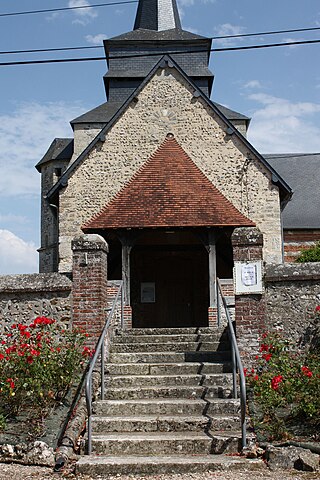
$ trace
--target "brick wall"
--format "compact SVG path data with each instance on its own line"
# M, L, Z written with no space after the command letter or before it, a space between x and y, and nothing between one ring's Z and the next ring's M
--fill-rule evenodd
M316 243L320 241L320 230L284 230L284 260L286 263L290 263L294 262L301 252L316 245Z
M107 317L107 260L108 246L104 239L98 235L83 235L76 238L72 241L73 261L73 271L72 298L73 302L72 313L72 318L73 326L84 329L94 339L98 338L105 324Z
M239 295L235 294L235 313L236 331L239 347L244 365L248 365L252 364L253 358L258 351L260 333L265 331L265 297L261 294L243 294ZM233 233L231 238L233 249L234 262L258 261L262 259L263 247L263 237L260 231L256 228L241 227L243 228L236 228Z

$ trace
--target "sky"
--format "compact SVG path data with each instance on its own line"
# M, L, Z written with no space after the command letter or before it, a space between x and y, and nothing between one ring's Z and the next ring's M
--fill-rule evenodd
M103 76L107 69L105 61L75 63L11 66L0 66L0 274L29 273L38 272L38 249L40 245L40 175L33 166L40 160L55 137L72 137L70 120L104 102ZM212 96L213 100L252 118L248 136L249 141L262 153L320 152L320 44L231 52L212 52L210 66L215 75ZM79 46L102 46L102 40L132 30L137 3L42 14L14 16L1 16L5 13L104 3L111 0L2 0L0 5L0 51ZM320 27L320 5L318 0L178 0L183 29L209 37L314 27ZM316 39L320 39L320 29L312 32L290 33L280 35L218 40L213 42L213 48ZM0 62L58 58L103 56L103 48L92 50L46 53L0 54Z

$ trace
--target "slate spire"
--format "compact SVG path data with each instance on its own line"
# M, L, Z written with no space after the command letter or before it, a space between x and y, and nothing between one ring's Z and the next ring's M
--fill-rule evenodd
M160 31L175 29L181 30L181 24L178 10L176 0L139 0L137 12L134 26L134 30L141 29Z

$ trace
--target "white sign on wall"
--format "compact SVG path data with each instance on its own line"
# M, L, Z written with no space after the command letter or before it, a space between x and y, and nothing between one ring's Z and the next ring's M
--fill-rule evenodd
M155 283L153 282L145 282L141 283L141 303L155 303Z
M235 262L234 268L234 272L235 294L246 294L263 293L262 270L262 261L249 261L247 262Z

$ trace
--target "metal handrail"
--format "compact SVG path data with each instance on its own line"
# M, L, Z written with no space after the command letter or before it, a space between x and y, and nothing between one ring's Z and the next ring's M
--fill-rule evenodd
M106 322L95 348L95 352L89 363L88 371L86 376L85 387L86 404L87 408L88 424L87 432L88 434L88 441L87 454L90 455L92 451L92 381L93 373L98 359L101 355L100 375L101 387L101 392L100 399L104 400L104 381L105 359L106 352L105 337L110 325L115 312L116 306L120 297L121 301L121 329L124 325L123 306L123 280L119 284L119 288L111 308L107 309L108 314Z
M229 331L229 336L231 341L232 351L233 384L233 390L234 398L237 398L237 381L236 374L238 369L239 372L240 380L241 424L242 444L242 448L245 448L247 445L246 434L246 385L244 371L236 338L234 328L230 316L226 300L222 292L221 284L219 279L217 277L217 296L218 318L218 324L220 324L219 315L220 317L219 293L220 293L225 311L228 323Z

